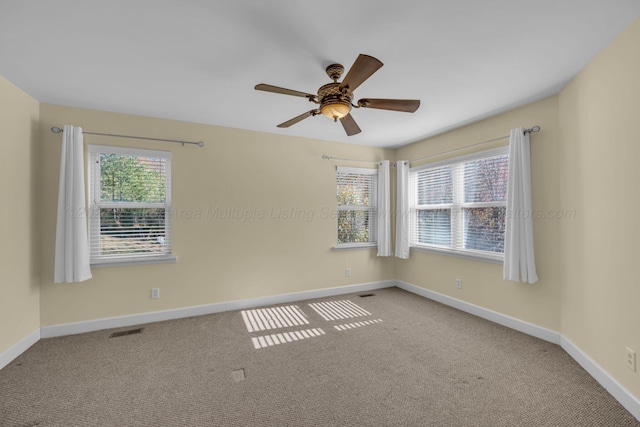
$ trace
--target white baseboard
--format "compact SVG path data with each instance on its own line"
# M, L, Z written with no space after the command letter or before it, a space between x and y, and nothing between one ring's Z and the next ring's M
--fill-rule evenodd
M560 333L478 306L408 283L396 280L396 286L410 292L444 304L524 333L559 345L597 381L621 404L637 419L640 420L640 401L631 393L569 340Z
M0 354L0 369L5 367L34 344L40 340L41 336L40 329L37 329L28 335L6 351Z
M106 329L124 327L148 323L196 316L249 308L277 304L292 302L309 299L328 297L350 293L373 290L395 286L395 280L372 282L368 283L292 293L234 301L145 313L63 324L42 327L40 333L42 338L48 338L83 333Z
M608 373L568 339L562 335L560 346L579 364L623 406L637 419L640 421L640 401L623 386L611 376Z
M396 286L410 292L444 304L513 329L555 344L560 344L560 333L496 312L467 302L402 281L396 281Z

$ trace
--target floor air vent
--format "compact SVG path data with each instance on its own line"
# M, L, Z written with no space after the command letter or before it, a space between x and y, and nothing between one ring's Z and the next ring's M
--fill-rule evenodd
M360 295L358 296L362 298L367 297L371 297L376 295L373 293L369 293L367 294Z
M135 329L127 330L125 331L115 332L110 335L109 338L114 338L119 337L136 334L140 334L142 332L143 328L139 328Z

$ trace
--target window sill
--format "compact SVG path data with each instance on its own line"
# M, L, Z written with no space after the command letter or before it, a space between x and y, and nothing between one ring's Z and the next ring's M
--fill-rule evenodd
M332 251L358 250L359 249L370 249L377 248L377 243L365 243L363 244L349 244L337 245L333 247L332 246Z
M177 263L177 257L170 255L166 256L150 257L129 258L131 259L122 258L107 260L102 260L91 263L91 268L114 267L135 265L150 264L173 263Z
M422 252L431 253L456 257L466 259L489 262L499 264L504 264L504 254L498 254L494 255L468 251L465 252L421 246L411 246L410 249Z

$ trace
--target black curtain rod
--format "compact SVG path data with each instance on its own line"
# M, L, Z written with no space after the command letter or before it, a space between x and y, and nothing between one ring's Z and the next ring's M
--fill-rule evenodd
M136 139L167 142L180 143L183 145L186 144L196 145L200 147L204 146L204 141L196 141L198 142L176 140L145 137L125 135L113 134L83 131L83 134L95 135L112 137L116 137ZM51 130L54 133L59 133L63 132L63 129L56 127L52 127Z
M468 148L493 142L509 138L511 136L509 135L504 136L484 141L463 147L447 151L432 155L416 159L410 160L409 163L415 162L435 157L454 152L464 150ZM523 132L524 134L531 133L536 133L540 131L540 126L536 125L531 128L524 129Z
M425 157L417 159L411 160L408 162L414 162L430 158L435 157L453 152L460 151L472 147L480 145L505 139L510 137L510 135L506 135L501 137L477 143L463 147L443 152ZM327 160L339 160L352 162L369 163L377 163L380 161L368 161L342 158L334 157L326 155L322 155L322 159ZM531 133L536 133L541 130L540 126L536 125L531 128L524 129L524 134ZM395 163L391 163L392 166L395 166Z

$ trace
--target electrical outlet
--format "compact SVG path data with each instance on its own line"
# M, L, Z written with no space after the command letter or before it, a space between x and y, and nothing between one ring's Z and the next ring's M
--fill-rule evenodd
M160 297L160 295L159 288L152 288L151 291L151 298L154 299L159 299Z
M345 275L346 277L350 277L351 272L350 268L346 268L345 271Z
M626 347L626 363L629 368L630 369L634 372L636 372L636 352L631 349L630 348Z
M462 287L462 283L461 279L456 279L455 282L456 288L461 289Z

